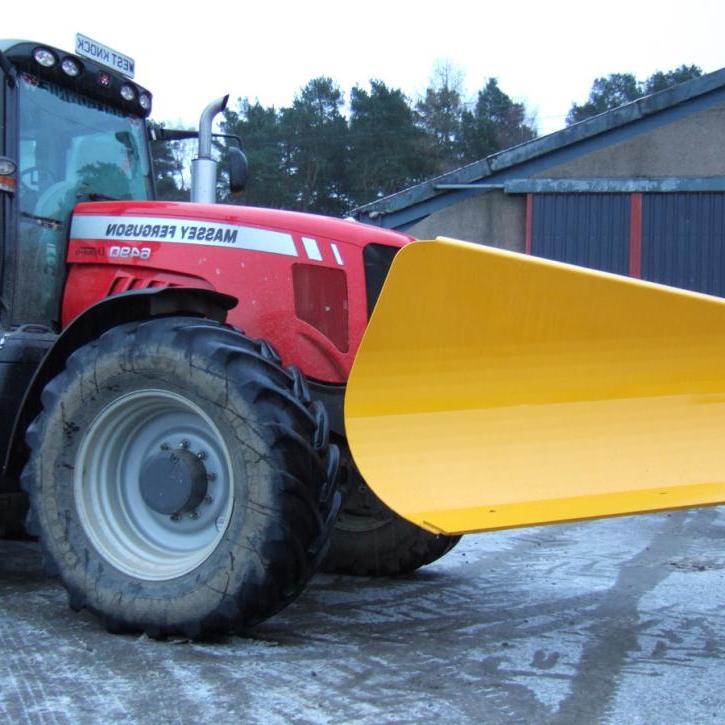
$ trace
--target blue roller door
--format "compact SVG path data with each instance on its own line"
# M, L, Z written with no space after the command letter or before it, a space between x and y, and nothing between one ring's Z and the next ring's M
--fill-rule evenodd
M625 193L559 193L555 194L533 194L531 229L531 252L537 256L626 275L629 268L629 230L630 196Z
M710 294L725 296L725 195L721 192L699 192L695 193L652 193L644 195L642 227L642 278L648 280Z

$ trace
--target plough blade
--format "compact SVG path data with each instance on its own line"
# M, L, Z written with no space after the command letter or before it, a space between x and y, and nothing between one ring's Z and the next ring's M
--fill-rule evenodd
M725 300L462 242L441 239L407 245L396 257L358 353L348 385L345 408L347 436L356 462L371 489L396 512L428 530L452 534L725 502Z

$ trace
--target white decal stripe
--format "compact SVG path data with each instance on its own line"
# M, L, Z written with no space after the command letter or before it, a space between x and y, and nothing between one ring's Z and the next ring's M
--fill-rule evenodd
M335 243L331 243L331 248L336 261L339 266L344 266L344 262L337 246Z
M292 236L288 233L239 225L164 217L98 216L78 216L73 217L70 235L71 239L82 240L99 240L191 244L242 249L292 256L298 256Z
M322 256L320 251L316 240L312 238L306 237L302 237L302 241L307 255L310 260L322 261Z

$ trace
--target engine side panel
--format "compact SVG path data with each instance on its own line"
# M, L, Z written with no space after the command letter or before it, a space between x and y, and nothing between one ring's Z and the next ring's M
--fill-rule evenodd
M285 363L298 365L308 377L329 383L345 383L367 322L367 304L363 250L369 242L399 247L411 240L404 235L360 224L303 214L217 205L115 202L78 205L73 217L68 254L69 273L63 308L63 325L99 299L130 289L170 286L188 286L216 290L236 297L240 303L228 314L228 321L254 337L267 339L277 347Z

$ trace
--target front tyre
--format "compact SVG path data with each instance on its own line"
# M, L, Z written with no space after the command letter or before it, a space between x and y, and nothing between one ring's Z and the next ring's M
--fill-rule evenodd
M71 607L91 609L114 631L144 631L153 636L177 634L193 638L253 625L277 612L299 594L318 566L340 501L335 486L337 451L327 440L327 423L320 405L310 403L299 371L282 369L270 346L250 340L231 328L207 320L171 317L116 327L69 357L66 370L49 383L42 395L43 411L27 432L31 456L23 478L46 555L56 567L69 592Z

